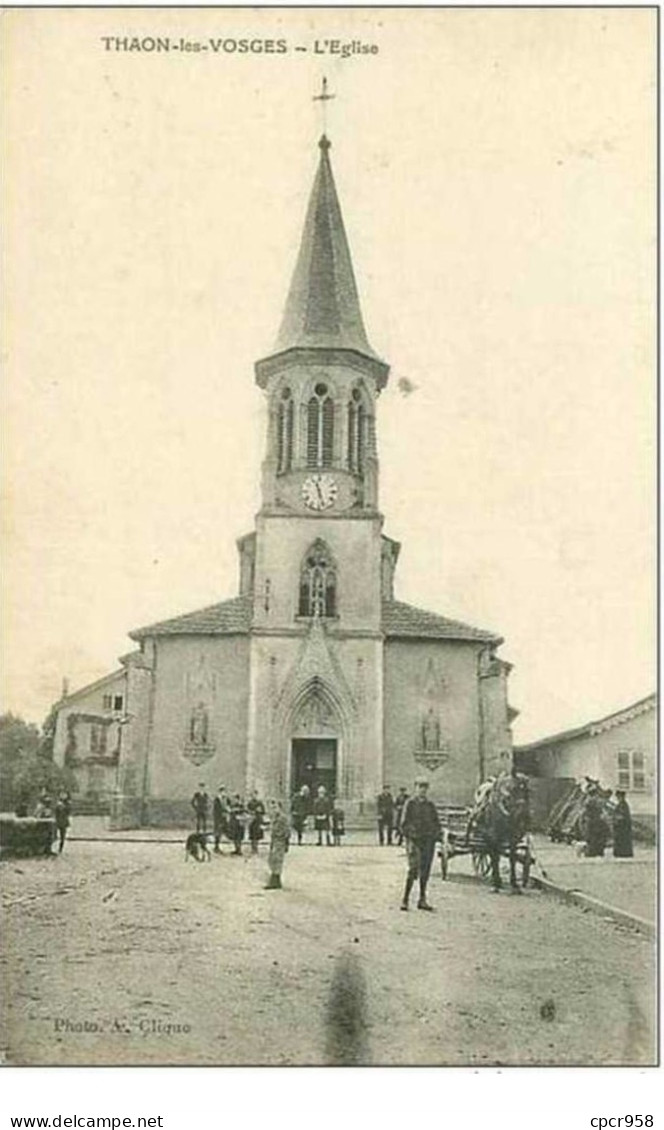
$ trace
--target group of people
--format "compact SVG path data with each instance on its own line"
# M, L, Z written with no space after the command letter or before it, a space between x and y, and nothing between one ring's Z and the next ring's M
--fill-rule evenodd
M70 825L71 809L71 798L69 792L62 790L54 800L46 787L43 787L40 792L35 811L35 818L40 819L47 819L54 822L59 854L63 851L68 829Z
M220 786L211 803L205 784L201 783L191 799L198 834L206 837L211 816L214 851L221 854L221 839L226 836L233 844L233 855L241 855L246 830L253 854L258 854L258 844L263 837L265 823L269 819L270 841L268 860L270 874L266 889L280 889L284 859L290 843L291 825L279 801L271 799L266 807L256 792L245 802L239 794L229 797L224 786ZM395 831L397 844L406 843L407 875L400 909L407 912L413 886L419 881L418 909L429 911L434 910L427 900L427 888L437 840L442 836L437 809L428 796L428 779L418 777L415 796L410 797L403 787L395 799L386 785L377 801L380 844L392 844ZM345 830L345 814L323 785L319 786L313 799L309 786L303 785L291 799L291 820L298 844L302 844L307 822L311 816L317 837L316 845L339 845Z
M257 854L259 842L263 839L267 813L266 806L255 789L246 801L240 794L228 795L224 786L220 786L212 801L204 783L200 783L197 790L192 796L191 803L194 813L197 833L207 834L210 817L214 843L214 853L221 854L221 839L227 839L233 846L232 855L242 856L242 847L245 837L249 839L251 854Z
M200 783L191 800L195 817L197 834L206 837L208 830L208 821L211 815L215 854L222 854L221 843L224 837L233 844L232 856L243 856L242 846L246 835L249 839L251 854L257 855L260 841L264 838L266 823L269 822L270 836L268 859L270 875L265 889L282 889L281 877L285 855L288 850L290 839L290 824L280 802L275 799L269 800L266 807L255 789L246 801L238 794L228 795L224 786L220 786L211 803L205 783Z
M631 813L624 789L615 789L615 799L612 790L602 790L598 782L586 777L585 797L580 822L580 828L585 844L585 855L591 857L603 857L609 840L612 839L614 858L630 858L634 855Z
M428 796L429 781L421 776L416 781L416 794L410 798L405 788L400 788L396 799L387 784L377 798L378 835L380 845L391 845L393 841L400 845L406 844L407 874L401 905L401 911L408 911L410 896L415 883L419 883L418 910L433 911L427 899L427 887L435 852L436 843L441 837L441 828L437 808ZM325 834L327 844L339 844L344 831L344 813L328 794L323 786L319 786L313 803L308 786L304 785L292 799L291 810L293 827L301 844L308 816L313 814L314 828L317 834L317 844L321 845Z
M321 785L317 788L316 795L312 800L310 787L305 784L293 796L291 802L291 816L292 826L297 836L297 843L301 846L309 817L313 818L314 829L317 835L316 846L323 846L323 836L327 846L340 846L345 832L345 814L343 810L327 792L326 787Z
M602 858L611 841L614 858L630 858L634 856L632 818L625 790L603 788L598 780L586 775L573 789L554 806L549 817L547 831L554 842L580 843L584 854L589 857Z
M379 842L380 846L391 846L394 840L397 846L402 846L404 838L402 825L405 808L409 795L406 789L401 786L396 797L394 797L390 786L386 784L377 798L376 804Z

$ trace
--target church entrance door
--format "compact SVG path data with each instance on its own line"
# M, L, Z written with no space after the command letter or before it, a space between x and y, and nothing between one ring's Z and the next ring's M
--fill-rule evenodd
M315 797L317 788L322 785L330 796L335 796L337 789L336 785L337 767L337 740L328 738L308 738L304 739L292 739L292 750L291 794L297 792L304 784L309 787L312 799Z

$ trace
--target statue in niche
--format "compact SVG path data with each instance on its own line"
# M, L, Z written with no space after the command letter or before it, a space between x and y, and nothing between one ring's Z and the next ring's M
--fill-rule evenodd
M190 742L196 746L206 745L208 740L208 713L203 703L200 701L192 711L190 721Z
M429 707L428 711L425 715L422 722L422 746L424 750L438 750L440 747L440 724L433 707Z

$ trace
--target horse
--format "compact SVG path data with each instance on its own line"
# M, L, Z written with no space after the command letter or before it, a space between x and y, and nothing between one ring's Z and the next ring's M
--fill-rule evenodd
M516 875L517 846L529 828L530 817L529 804L529 780L523 773L513 772L500 775L491 786L478 810L474 813L469 824L469 833L474 828L484 844L490 860L492 888L494 893L498 893L502 886L499 867L501 853L507 849L510 865L510 884L513 892L521 894Z

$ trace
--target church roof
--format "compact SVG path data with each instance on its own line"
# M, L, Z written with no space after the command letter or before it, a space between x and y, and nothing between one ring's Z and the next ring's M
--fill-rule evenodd
M320 159L308 207L302 239L276 347L278 353L294 348L337 348L353 350L375 360L376 356L368 341L364 326L348 243L329 158L330 141L324 135L319 142Z
M384 600L382 607L382 630L387 637L423 638L474 641L496 644L502 643L501 637L492 632L470 626L464 623L446 618L436 613L421 609L400 601Z
M190 634L215 635L226 635L245 634L249 631L251 615L251 599L245 596L239 596L199 610L137 629L129 633L131 639L140 639L145 637Z
M130 638L137 640L145 637L198 634L205 635L232 635L249 633L251 625L251 597L239 596L199 610L140 628L129 633ZM382 607L382 630L387 637L446 639L498 644L502 639L494 633L480 629L398 601L384 600Z

